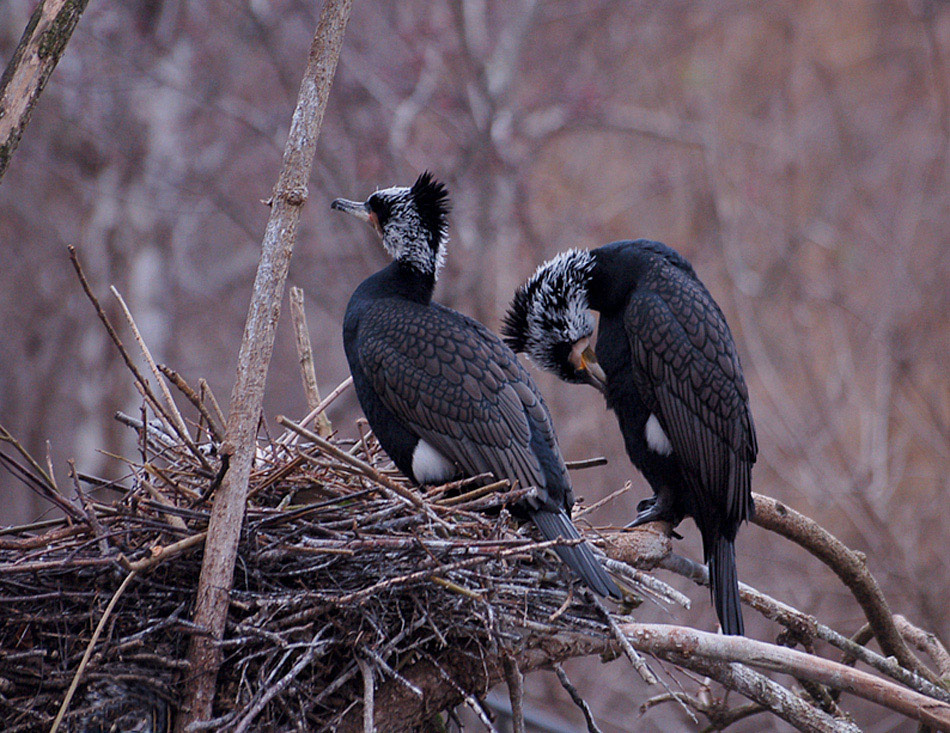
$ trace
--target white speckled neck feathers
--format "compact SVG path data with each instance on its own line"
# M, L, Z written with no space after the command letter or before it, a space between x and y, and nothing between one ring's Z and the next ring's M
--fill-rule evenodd
M376 215L378 220L384 247L394 259L436 279L444 263L448 239L447 216L450 207L447 190L427 172L423 172L411 187L394 187L378 190L366 202Z

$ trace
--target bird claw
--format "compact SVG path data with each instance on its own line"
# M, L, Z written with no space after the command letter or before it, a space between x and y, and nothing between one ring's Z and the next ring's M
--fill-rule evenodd
M640 501L637 506L638 514L636 518L625 527L632 528L640 526L647 523L660 521L669 523L671 525L670 530L670 535L677 539L682 539L682 536L671 528L677 525L682 517L677 517L674 511L664 503L658 503L656 494L654 496Z

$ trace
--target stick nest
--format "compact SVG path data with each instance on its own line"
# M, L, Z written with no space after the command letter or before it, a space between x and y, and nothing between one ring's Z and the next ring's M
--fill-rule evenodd
M445 648L479 661L505 650L517 651L533 638L564 631L601 636L608 634L600 610L584 600L546 543L538 541L531 528L514 522L506 507L527 492L486 490L478 481L459 482L420 493L422 509L393 491L391 482L405 482L391 470L372 439L332 444L373 469L369 471L288 435L260 442L250 481L251 496L239 552L225 636L214 729L332 730L345 712L363 700L363 669L371 668L377 681L402 680L399 669L420 660L434 661ZM88 648L91 652L60 730L164 730L188 670L186 659L189 635L203 632L189 622L211 508L210 492L220 468L218 456L200 455L153 425L138 426L140 455L123 481L109 484L78 474L73 512L63 520L4 530L0 537L0 715L6 731L48 731ZM8 466L36 485L43 470L3 459ZM94 645L91 640L119 586L133 572L134 576L117 599ZM82 492L79 485L98 484L97 501Z

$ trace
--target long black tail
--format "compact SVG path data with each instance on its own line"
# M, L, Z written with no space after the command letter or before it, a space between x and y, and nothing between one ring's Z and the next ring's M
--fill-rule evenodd
M598 560L590 546L586 542L571 546L557 546L553 548L559 556L588 587L601 596L621 597L620 591ZM547 541L559 538L576 539L582 537L564 511L554 512L542 510L531 514L531 518Z
M740 602L733 541L721 536L715 538L712 550L708 558L708 566L712 599L724 634L731 635L744 635L744 625Z

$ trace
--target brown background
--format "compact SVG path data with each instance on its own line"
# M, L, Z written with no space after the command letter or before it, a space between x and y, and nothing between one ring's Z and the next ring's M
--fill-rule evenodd
M496 327L515 286L556 251L642 235L667 241L690 259L726 313L742 354L762 448L753 486L810 514L867 556L895 610L948 639L950 504L950 214L947 160L950 142L950 3L926 0L866 2L444 2L357 0L322 135L289 281L305 289L318 374L324 392L347 377L339 324L351 290L387 260L370 231L327 210L332 197L364 197L378 185L407 184L425 167L447 181L454 199L449 260L435 297ZM108 284L123 291L154 354L193 381L206 376L221 403L227 402L272 186L318 8L303 2L92 1L0 186L0 421L42 457L47 438L61 479L69 456L86 472L119 477L123 467L98 451L131 452L135 437L110 418L114 410L137 411L136 393L68 267L65 244L77 244L98 292L115 318ZM615 424L596 392L539 375L568 459L607 454L609 467L576 474L577 494L592 502L632 479L634 490L595 518L624 524L648 489L626 460ZM789 544L751 526L741 532L737 558L742 579L850 634L863 622L855 604L824 568ZM579 662L569 667L607 730L676 730L688 724L679 711L663 706L638 719L636 707L650 695L620 663ZM269 377L266 416L305 411L286 308ZM21 523L49 511L10 476L2 475L0 522ZM532 705L580 725L552 674L540 673L528 685ZM0 53L8 60L35 3L5 0L0 15ZM693 610L675 616L646 605L637 618L714 626L704 592L674 580L695 599ZM914 730L897 718L856 705L860 724L868 731ZM351 435L358 408L351 393L330 411L341 432ZM697 533L687 522L678 551L698 557ZM750 635L772 639L776 630L747 611ZM742 724L743 731L782 729L761 716Z

